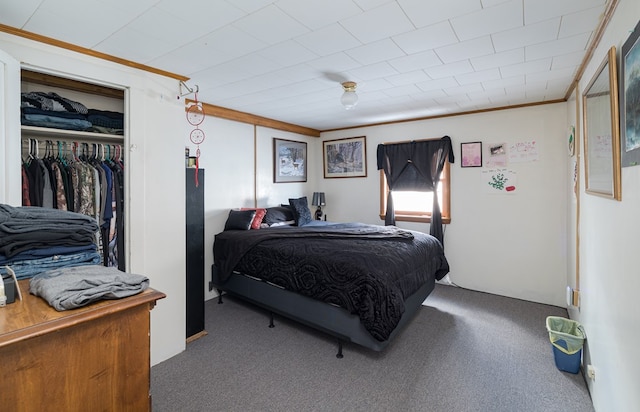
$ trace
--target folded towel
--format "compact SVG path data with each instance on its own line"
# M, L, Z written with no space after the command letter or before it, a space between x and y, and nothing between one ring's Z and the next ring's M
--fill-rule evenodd
M108 299L119 299L137 294L145 290L149 285L149 279L145 276L123 272L114 267L108 267L97 265L86 265L50 270L34 276L30 281L30 293L43 298L53 307L59 311L78 308L99 300Z

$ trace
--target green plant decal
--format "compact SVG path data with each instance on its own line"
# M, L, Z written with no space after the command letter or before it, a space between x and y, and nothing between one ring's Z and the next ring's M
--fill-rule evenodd
M492 181L487 183L489 184L489 185L498 190L504 190L505 185L506 183L509 179L505 177L503 173L498 173L497 175L493 175L492 177Z

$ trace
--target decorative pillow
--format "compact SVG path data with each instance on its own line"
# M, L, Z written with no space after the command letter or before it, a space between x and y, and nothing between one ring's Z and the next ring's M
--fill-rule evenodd
M266 213L262 221L265 225L271 226L276 223L291 221L295 220L293 209L289 206L285 207L279 206L274 207L266 208Z
M256 214L256 210L247 210L243 211L239 210L231 210L227 219L224 230L250 230L252 222Z
M251 229L260 229L263 219L266 214L266 209L262 208L242 208L239 210L243 211L250 210L255 210L256 212L255 216L251 224Z
M307 197L306 196L296 199L289 199L289 202L293 209L294 214L297 227L298 226L303 226L311 222L311 213L308 204Z

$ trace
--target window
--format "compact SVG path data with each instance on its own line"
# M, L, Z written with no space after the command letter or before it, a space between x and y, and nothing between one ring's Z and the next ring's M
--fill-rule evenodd
M429 223L431 220L432 198L433 194L430 192L395 192L392 194L394 203L396 221L405 221ZM441 210L443 223L447 224L451 222L450 211L450 165L447 160L440 178L440 182L438 186L437 193ZM384 171L380 169L380 218L384 221L386 213L388 187Z

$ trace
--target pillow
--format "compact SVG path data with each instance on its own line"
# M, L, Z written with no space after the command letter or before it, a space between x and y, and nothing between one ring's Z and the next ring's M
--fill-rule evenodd
M250 230L252 222L256 214L256 210L247 210L243 211L239 210L231 210L227 219L224 230Z
M312 219L310 210L308 206L307 196L305 196L297 199L289 199L289 202L293 209L295 220L297 226L303 226L306 224L310 223Z
M266 208L266 213L262 221L266 225L270 226L276 223L291 221L296 220L292 208L289 206L285 207L279 206L274 207Z
M257 212L256 213L251 224L251 229L260 229L262 221L266 213L266 209L262 208L242 208L239 210L243 211L250 210L254 210Z

